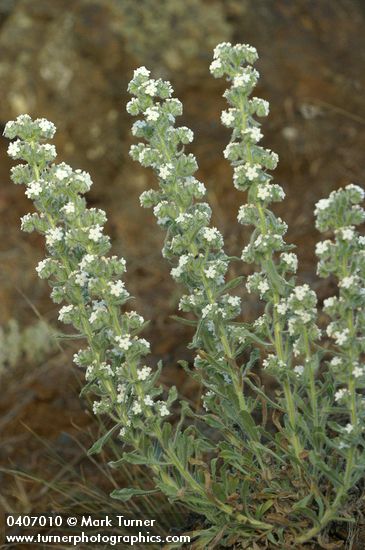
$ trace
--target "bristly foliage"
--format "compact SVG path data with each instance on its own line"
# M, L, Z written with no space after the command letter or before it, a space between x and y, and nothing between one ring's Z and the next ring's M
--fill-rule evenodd
M192 374L205 388L203 403L205 410L195 415L184 401L180 403L181 415L176 428L166 419L177 392L173 388L165 401L159 397L162 391L156 384L159 371L142 364L150 346L139 334L145 323L138 313L124 310L129 296L121 278L126 268L125 261L107 255L111 244L102 231L106 218L103 211L87 208L82 195L91 185L91 177L64 164L54 165L55 147L43 142L53 136L55 127L44 119L31 120L26 114L7 124L4 135L21 138L9 145L9 155L27 161L12 170L13 181L27 184L26 195L34 201L39 213L25 216L22 223L24 230L36 230L45 235L49 257L36 268L41 277L50 278L53 300L66 303L60 310L60 321L69 322L87 339L88 347L75 356L77 364L86 367L87 389L97 397L93 411L110 416L111 429L91 449L98 452L117 428L123 445L120 462L143 464L151 468L156 488L206 519L200 531L194 533L196 548L223 547L237 544L248 549L256 539L280 548L290 543L299 544L319 535L332 520L345 519L349 492L364 474L364 406L365 370L363 365L365 316L364 312L365 239L354 228L365 220L361 206L364 190L352 184L316 204L317 228L335 236L317 244L319 276L334 275L338 280L339 294L325 301L324 310L331 319L326 330L330 343L318 326L317 294L306 284L296 284L297 257L283 239L288 226L269 209L270 204L284 199L284 190L273 182L269 171L275 169L278 155L258 144L263 136L256 118L269 115L268 101L251 96L259 75L253 67L258 55L252 46L223 43L216 47L210 72L216 77L226 77L231 87L224 93L230 107L222 113L222 124L232 129L232 137L223 155L232 163L234 187L247 193L247 203L240 208L237 221L254 227L251 240L242 253L242 260L258 267L245 281L246 292L257 293L264 306L264 313L253 325L236 320L241 312L241 300L230 291L242 284L243 276L231 281L225 279L229 264L220 230L210 226L211 208L202 200L206 187L194 177L197 160L184 149L194 139L190 128L175 126L176 117L182 114L182 103L173 97L170 83L152 78L145 67L136 70L128 89L134 96L127 106L129 114L142 116L133 126L133 134L145 141L131 147L131 156L143 165L152 167L158 177L159 188L142 193L141 205L153 208L159 225L167 232L162 255L172 264L171 276L186 289L178 308L190 316L183 320L196 328L191 346L198 349ZM279 389L275 396L268 396L251 367L257 363L276 378ZM156 489L123 488L112 495L122 500ZM198 417L200 427L186 426L186 418ZM266 418L273 419L273 427L267 429Z

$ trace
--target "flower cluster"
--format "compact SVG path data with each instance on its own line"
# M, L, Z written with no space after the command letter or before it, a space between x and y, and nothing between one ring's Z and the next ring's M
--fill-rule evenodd
M352 184L333 192L327 199L322 199L315 205L316 227L322 232L332 232L333 240L327 239L318 243L316 250L318 258L318 275L323 276L332 275L338 280L339 295L328 297L324 302L323 309L330 319L326 331L334 346L333 356L329 363L329 371L334 379L335 401L340 404L347 403L350 422L347 425L345 430L339 425L337 429L341 448L348 448L363 424L365 417L363 405L362 391L365 387L365 365L362 360L365 349L365 237L359 234L356 227L365 220L365 211L360 205L365 196L363 189L356 185Z
M127 111L132 115L142 117L133 124L132 133L145 141L132 146L130 153L133 159L154 170L159 180L159 190L148 190L141 194L141 206L152 207L158 223L168 231L163 250L163 256L174 265L171 270L171 275L178 283L182 283L189 292L180 299L179 310L193 313L200 322L192 344L206 350L225 371L230 371L230 362L242 349L242 333L231 322L240 312L240 299L224 292L229 261L223 249L223 237L218 229L210 226L211 210L207 203L201 201L205 194L205 186L194 175L198 167L194 155L185 152L183 147L193 140L192 130L175 125L176 117L182 115L182 103L172 96L171 83L152 79L148 70L142 67L135 71L129 86L130 93L134 96L127 106ZM205 369L204 377L209 376L209 369ZM219 363L225 356L225 362Z
M356 229L365 219L365 213L360 204L365 194L359 186L352 184L316 204L316 226L327 237L316 246L319 276L336 278L339 292L324 301L323 310L330 320L323 332L318 328L318 298L308 284L297 284L298 258L284 239L288 225L270 210L270 204L284 199L284 190L272 181L271 171L277 166L278 156L259 144L263 136L256 118L269 115L268 101L250 96L260 76L253 66L258 54L252 46L223 43L216 47L210 70L214 77L226 77L231 85L224 95L229 104L220 121L233 132L223 156L232 163L234 188L247 192L247 203L239 208L238 222L253 226L251 239L240 258L258 268L245 279L245 291L257 294L264 304L262 315L253 323L237 321L241 313L241 298L229 292L241 284L243 276L226 282L230 259L225 253L222 233L210 224L211 208L204 200L205 186L196 177L197 159L184 148L194 140L191 129L174 125L183 108L167 81L152 78L145 66L136 70L128 88L133 97L126 107L130 115L139 116L131 131L139 142L131 147L131 158L153 169L158 178L159 188L146 190L140 197L141 206L153 208L159 226L167 231L162 255L170 262L172 279L186 287L178 308L190 316L182 321L196 328L192 346L198 348L190 374L204 386L201 409L194 413L185 401L181 403L181 417L175 429L167 420L176 391L171 389L165 402L159 398L163 390L155 385L159 373L146 364L150 344L140 336L145 320L136 312L124 308L130 297L123 280L127 262L109 254L111 243L103 228L107 218L102 210L86 207L84 196L92 184L90 176L63 163L55 164L56 149L45 141L54 137L54 124L24 115L6 125L5 135L10 138L9 156L26 161L12 169L12 181L26 185L26 195L34 201L37 211L22 218L22 229L44 234L48 255L35 269L41 278L49 279L54 302L61 303L59 321L72 324L86 338L89 346L75 354L75 364L86 368L87 389L95 394L94 413L107 413L113 421L113 429L102 437L102 444L116 428L131 450L122 454L122 462L150 465L156 486L172 501L181 501L187 509L205 516L207 528L200 529L198 547L231 546L235 543L302 544L319 535L331 520L341 518L341 508L350 490L364 476L365 364L365 239ZM269 395L253 367L258 365L275 377L277 386ZM115 496L124 500L144 490L118 489ZM287 540L282 533L289 512L292 519ZM187 414L197 420L184 427ZM265 426L270 417L272 430Z
M12 168L12 178L15 183L23 183L26 187L26 195L34 201L37 212L25 215L22 221L22 229L29 232L35 230L44 235L49 256L38 264L36 271L40 277L50 279L53 301L65 304L59 310L59 321L71 324L88 339L88 347L75 354L75 364L86 369L87 381L95 396L94 413L107 413L117 419L122 436L126 436L128 429L141 422L143 418L164 417L169 411L165 402L154 400L160 391L154 384L155 377L149 367L144 365L144 358L149 352L149 343L138 335L145 324L143 318L134 311L122 312L120 308L130 299L122 278L126 270L125 259L108 255L110 248L110 238L102 231L107 217L102 210L87 207L83 194L89 190L92 182L88 173L73 169L65 163L52 164L56 154L54 146L44 143L56 133L54 125L44 119L33 120L26 114L6 124L4 135L10 139L19 138L9 144L8 152L11 157L26 161Z
M222 123L232 129L232 137L224 152L224 156L231 161L233 168L233 184L239 191L247 191L247 204L241 206L238 213L238 221L242 224L255 226L249 244L242 250L241 260L247 263L255 264L262 269L247 277L246 288L249 293L255 292L272 308L266 312L265 331L274 348L275 354L270 354L264 361L264 367L280 376L291 376L293 368L290 363L289 349L287 343L294 341L296 356L303 352L302 329L305 325L309 329L308 337L319 331L312 325L316 316L314 304L310 313L306 310L308 300L313 302L313 296L307 299L299 300L304 287L294 288L294 277L298 264L296 254L290 251L291 247L285 243L284 236L287 230L287 224L268 209L271 203L283 200L285 193L281 186L273 182L269 171L276 167L279 156L258 144L262 137L259 123L255 120L255 116L267 116L269 109L268 101L250 96L258 80L258 72L252 66L258 57L255 49L247 45L234 45L224 43L217 46L210 69L214 77L225 77L232 85L223 93L229 104L229 110L222 112ZM262 336L262 326L253 325L257 336ZM296 312L295 305L301 306ZM271 329L266 330L271 322Z
M217 46L210 69L214 77L225 77L232 85L224 94L230 108L222 113L222 123L232 129L232 137L223 154L233 166L233 183L238 190L247 191L247 203L239 209L238 221L243 224L254 225L254 230L250 241L242 253L242 260L257 265L260 269L247 278L246 287L249 292L256 292L266 303L265 314L252 326L256 339L267 347L262 363L264 369L275 375L282 388L282 397L279 402L286 416L285 424L291 449L297 460L301 460L303 450L310 448L315 452L311 460L316 472L327 476L328 466L323 450L324 440L317 435L333 430L340 435L333 447L342 458L336 466L337 475L343 479L341 490L334 493L333 502L325 515L327 521L335 512L353 480L356 462L359 458L358 445L364 446L361 426L364 416L364 400L359 392L364 386L365 368L361 361L364 348L364 254L365 238L358 235L355 226L365 221L365 214L359 204L364 198L364 191L356 185L350 185L344 190L333 192L328 199L323 199L316 205L317 227L320 231L333 231L335 238L334 242L328 239L317 244L316 251L320 258L318 273L322 276L334 275L338 278L339 296L328 299L323 307L332 319L326 330L335 346L334 356L330 362L325 387L317 378L323 355L319 347L321 332L317 325L317 296L307 285L296 286L297 259L283 239L287 225L269 209L269 205L284 198L284 190L273 182L268 171L274 169L278 160L277 155L259 145L262 135L256 116L267 116L268 103L251 95L259 76L253 65L257 58L256 50L249 46L224 43ZM297 540L303 542L320 531L318 525ZM345 425L339 412L345 409L350 420Z

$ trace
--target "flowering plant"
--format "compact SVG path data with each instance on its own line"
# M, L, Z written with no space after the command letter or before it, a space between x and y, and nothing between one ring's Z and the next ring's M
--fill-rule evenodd
M214 77L225 77L230 85L224 95L230 107L222 113L222 124L232 129L232 137L223 155L233 164L233 184L238 190L247 192L247 203L239 208L238 222L254 226L251 238L240 259L226 256L221 232L210 225L211 209L203 199L206 187L194 177L198 162L185 148L194 138L190 129L174 125L183 108L167 81L152 79L145 67L136 70L128 88L133 97L127 106L129 114L142 117L134 123L132 133L142 141L131 147L131 157L156 171L160 187L142 193L141 205L153 208L159 226L167 232L162 254L172 265L171 276L185 288L178 309L189 316L178 319L196 328L190 346L196 350L194 368L184 367L204 387L203 410L193 411L184 400L179 403L179 420L175 426L169 419L171 406L178 396L174 388L165 396L157 384L160 368L148 366L149 343L139 336L145 324L141 316L125 307L130 298L122 279L127 262L109 254L110 243L102 228L107 218L102 210L88 209L82 195L91 187L90 175L55 162L55 147L45 142L56 132L52 122L23 115L6 125L5 134L11 140L9 155L26 162L12 169L12 181L25 184L27 197L33 199L38 212L24 216L22 226L25 231L36 230L45 235L48 255L36 268L41 277L50 279L53 301L64 302L59 320L72 324L88 344L75 357L76 364L86 368L86 390L95 394L94 413L110 416L111 428L90 450L97 453L114 433L122 440L121 457L112 467L126 461L151 467L155 488L123 488L111 495L122 500L159 490L203 517L200 528L193 532L197 548L238 545L246 549L260 541L267 547L297 546L321 534L333 520L352 521L348 513L352 492L365 472L363 419L365 376L363 361L365 320L364 313L365 240L355 228L365 220L365 212L359 205L365 195L361 188L352 184L316 204L316 227L329 238L317 244L318 273L321 277L334 276L338 281L338 294L325 300L323 309L330 321L326 327L319 326L316 293L306 284L296 284L297 257L283 238L288 226L269 209L270 204L284 199L283 189L273 182L269 171L276 167L278 155L258 145L263 135L255 117L267 116L270 107L265 100L250 96L259 76L253 67L258 52L248 45L218 44L210 69ZM241 297L231 293L235 289L257 294L263 304L263 313L253 324L241 320ZM230 262L244 261L257 267L248 278L226 279ZM275 393L266 388L252 369L256 365L277 379Z

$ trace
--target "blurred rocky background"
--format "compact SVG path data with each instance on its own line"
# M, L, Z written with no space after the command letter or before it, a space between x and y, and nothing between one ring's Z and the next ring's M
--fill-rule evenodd
M327 284L316 280L313 250L317 235L313 225L313 204L336 187L352 182L364 184L365 109L363 100L365 79L365 3L361 0L183 0L0 0L0 121L2 125L22 112L51 119L58 128L56 139L59 159L90 172L95 183L88 197L89 203L105 209L109 217L108 230L113 239L115 253L124 255L129 265L128 285L136 299L136 308L152 321L149 333L154 354L164 360L166 384L172 378L187 395L192 391L176 364L177 359L189 358L185 345L190 335L168 318L175 312L179 292L169 279L169 268L160 256L163 234L155 225L151 212L139 209L138 195L156 182L148 171L140 169L128 157L131 121L124 108L128 98L126 87L135 67L146 64L155 75L170 79L185 107L182 122L193 129L196 137L191 150L197 155L200 168L199 177L206 183L217 226L224 232L228 251L240 254L248 235L235 221L238 208L245 198L232 187L231 170L221 154L230 134L218 121L225 102L222 97L225 85L208 75L213 47L220 41L247 42L259 50L258 68L262 76L255 94L271 101L271 115L263 121L264 144L278 153L281 161L275 177L284 186L288 199L276 209L289 225L288 241L299 245L300 278L313 284L323 299L329 291ZM81 378L69 360L74 346L67 340L60 349L49 345L36 366L26 353L18 354L17 364L5 366L0 374L3 391L0 398L0 459L6 466L36 468L43 446L31 439L30 429L52 443L53 447L72 454L71 435L94 422L77 396ZM24 330L41 319L57 330L57 309L49 300L46 282L38 280L33 267L43 256L42 238L20 233L19 218L31 208L23 189L10 184L8 173L11 164L6 155L7 142L0 141L0 324L4 331L12 319ZM28 489L13 488L7 489L4 507L18 506ZM252 298L246 308L247 316L258 308Z

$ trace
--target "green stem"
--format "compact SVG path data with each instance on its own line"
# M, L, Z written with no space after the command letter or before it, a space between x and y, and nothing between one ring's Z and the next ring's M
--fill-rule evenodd
M238 368L234 359L234 354L229 343L224 324L219 320L217 323L217 332L225 354L229 371L233 384L239 405L241 411L250 411L243 393L243 388L240 379L237 374ZM216 302L216 298L210 287L206 277L202 269L201 276L202 282L209 302L212 306ZM159 135L159 140L165 156L165 162L169 163L173 159L164 140ZM189 252L195 257L199 254L199 250L194 241L190 240L188 248ZM175 199L179 208L180 213L184 213L184 206L180 203L178 190L177 190ZM233 366L235 363L235 369Z
M269 252L266 255L263 266L270 281L273 291L273 310L274 340L276 353L279 360L285 364L287 369L288 358L286 354L283 342L281 323L275 307L279 303L280 296L275 283L270 276L270 270L265 267L266 262L270 265L271 269L277 273L276 267ZM294 451L297 458L299 461L302 448L299 439L296 433L296 409L289 378L288 376L283 384L284 393L287 404L287 410L292 433L291 439ZM267 232L267 225L264 211L260 202L253 202L259 214L261 231L264 236ZM242 134L247 128L247 115L243 99L240 105L241 114ZM253 158L251 148L249 144L246 145L248 163L253 163Z
M354 465L356 448L352 446L347 450L346 465L344 474L342 487L338 490L335 498L331 506L329 506L319 523L299 537L297 538L296 542L303 543L318 535L337 514L343 498L351 487L351 478ZM356 398L356 389L355 380L352 374L350 374L348 384L348 389L350 396L350 404L349 415L351 420L351 424L355 427L358 421L357 415ZM351 309L347 315L347 326L351 338L355 338L354 317L354 313ZM349 258L345 255L343 259L342 268L342 276L345 277L349 276L349 272L347 264ZM353 348L351 345L349 352L349 362L352 367L355 360Z
M309 384L309 394L311 405L314 423L316 429L319 425L319 421L317 401L317 393L315 381L315 376L314 367L311 363L312 357L308 335L306 327L304 328L303 339L304 337L305 353L306 361L308 366Z

